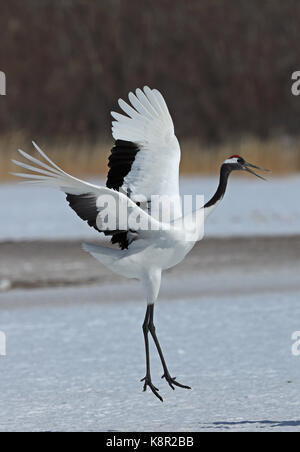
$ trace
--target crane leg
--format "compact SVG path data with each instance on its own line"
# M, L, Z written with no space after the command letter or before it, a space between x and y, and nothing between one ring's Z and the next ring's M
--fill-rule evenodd
M145 381L143 390L146 391L147 387L148 386L156 397L163 402L163 398L158 394L159 389L154 386L151 379L150 364L149 342L149 327L151 308L150 310L151 305L148 305L143 326L143 331L145 343L146 359L146 376L140 381Z
M170 373L169 372L161 347L156 334L156 331L154 323L154 304L148 306L149 310L149 313L147 318L148 320L148 329L150 332L153 339L159 355L162 365L164 373L162 377L163 378L165 378L171 388L174 390L175 388L174 386L180 387L186 389L191 389L189 386L183 385L176 381L176 377L171 377Z

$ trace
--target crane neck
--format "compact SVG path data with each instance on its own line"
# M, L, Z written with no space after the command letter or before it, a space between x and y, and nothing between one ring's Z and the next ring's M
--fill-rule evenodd
M228 183L228 179L231 172L231 169L229 165L223 164L221 167L220 171L220 175L219 184L216 192L212 198L205 204L204 209L208 209L209 213L214 210L214 209L224 197L227 187Z
M176 227L182 227L182 221L184 218L184 227L190 235L187 235L188 239L187 242L192 243L202 239L204 230L203 231L204 222L208 216L212 213L223 198L225 194L228 183L228 179L230 174L233 169L230 165L222 164L220 171L220 175L219 184L216 192L212 198L200 209L194 211L174 221L173 224Z

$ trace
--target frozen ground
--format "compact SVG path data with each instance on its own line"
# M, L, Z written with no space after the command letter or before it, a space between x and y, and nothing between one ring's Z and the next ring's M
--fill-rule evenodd
M230 180L228 192L222 204L214 213L206 224L206 236L229 236L298 234L300 230L300 204L298 199L300 190L300 176L288 178L272 178L266 183L258 179L234 175ZM80 237L97 238L97 233L80 220L72 210L67 205L64 194L53 190L20 184L0 185L0 200L1 206L5 206L5 215L1 215L0 230L0 241L23 239L67 238L74 239ZM204 194L206 200L215 192L217 184L217 178L204 178L200 179L181 179L181 194Z
M290 283L292 274L298 278L300 273L300 234L299 236L222 238L206 238L197 244L183 262L168 271L165 275L170 275L181 280L186 274L190 275L195 274L203 279L201 290L208 285L208 291L217 288L222 291L224 287L220 286L219 279L216 275L223 274L224 268L228 268L232 274L238 271L242 271L247 274L257 274L256 283L267 277L272 280L273 275L280 274L283 282L288 274ZM124 279L112 273L88 254L82 250L81 241L51 240L53 241L33 241L0 243L0 292L5 289L46 287L94 284L116 283Z
M0 294L0 329L7 335L7 357L0 357L1 392L0 431L233 431L300 431L300 356L292 356L292 332L300 330L300 293L299 262L292 260L292 266L280 266L280 250L276 260L272 254L273 265L264 265L262 259L255 265L234 263L208 268L206 272L189 271L190 267L183 266L180 274L166 274L156 312L157 330L171 371L180 381L193 387L191 391L177 389L173 392L160 377L162 373L157 356L152 347L153 379L165 400L163 404L148 392L143 394L140 380L144 375L144 348L141 327L145 309L138 283L121 281L81 287L27 290L14 290Z
M69 209L62 193L17 185L0 186L0 201L4 209L0 224L0 330L7 335L7 356L0 356L0 431L288 431L300 431L300 356L292 356L292 333L300 330L300 207L299 200L300 176L289 179L275 179L266 184L257 180L233 178L226 198L205 228L207 239L197 245L184 262L165 274L163 285L156 311L157 329L171 371L179 381L192 386L192 391L171 390L161 378L161 367L152 347L153 379L164 398L163 404L150 393L143 393L141 379L144 375L144 347L141 327L145 310L144 297L137 283L125 281L112 275L80 249L79 237L98 240L98 236ZM196 180L183 181L183 193L197 193L198 187L208 195L215 191L216 179L204 179L201 184Z

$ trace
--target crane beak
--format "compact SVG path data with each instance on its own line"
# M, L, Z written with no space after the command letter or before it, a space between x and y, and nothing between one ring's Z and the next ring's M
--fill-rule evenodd
M250 168L258 169L256 170L258 170L266 172L271 172L270 170L262 168L259 167L254 165L247 162L245 162L244 166L244 170L252 174L261 179L266 181L266 179L258 174Z

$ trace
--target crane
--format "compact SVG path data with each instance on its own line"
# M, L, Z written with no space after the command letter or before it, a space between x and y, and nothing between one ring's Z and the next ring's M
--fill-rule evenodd
M153 340L162 364L164 378L172 389L179 388L190 389L189 386L181 384L170 373L154 326L154 306L160 290L162 272L180 263L202 237L201 233L204 221L215 209L224 197L229 177L233 171L245 171L263 179L254 169L268 171L251 164L238 155L233 155L221 164L219 184L213 197L199 209L183 216L179 188L180 147L174 131L174 125L164 98L159 91L146 86L128 94L129 103L119 98L118 104L123 113L112 112L112 135L115 141L109 159L109 168L106 186L98 186L79 179L65 172L46 155L34 141L33 145L41 158L38 159L21 150L18 152L26 159L26 163L13 160L16 165L30 172L12 173L14 175L27 179L27 183L40 184L61 189L66 195L67 202L80 218L101 233L106 235L112 244L83 244L83 249L112 271L125 277L139 279L145 291L147 303L146 313L142 327L144 337L146 360L146 374L142 380L144 392L149 388L158 399L163 401L158 388L153 385L150 368L149 333ZM162 221L160 216L165 205L153 201L154 196L159 201L167 198L170 206L170 219Z

